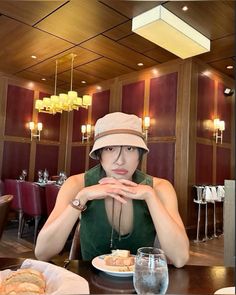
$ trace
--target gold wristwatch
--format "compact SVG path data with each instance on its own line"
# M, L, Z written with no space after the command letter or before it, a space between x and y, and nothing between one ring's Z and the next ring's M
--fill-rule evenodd
M88 208L86 207L88 206L84 205L81 204L79 199L75 199L71 200L71 203L70 203L72 207L76 209L81 211L81 212L86 210Z

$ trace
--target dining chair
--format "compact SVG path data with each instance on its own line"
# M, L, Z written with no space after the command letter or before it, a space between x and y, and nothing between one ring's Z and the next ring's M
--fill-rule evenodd
M49 216L55 205L58 193L61 187L55 184L46 184L45 189L46 207L47 211L47 215Z
M5 188L4 183L0 178L0 196L4 195L5 193Z
M22 204L23 212L23 225L21 231L21 237L23 232L26 217L33 217L34 219L34 245L36 242L36 240L38 232L39 223L42 218L42 217L46 216L46 206L45 193L44 188L43 188L36 184L32 182L29 182L25 181L21 183Z
M1 239L4 228L7 221L8 215L8 213L10 209L10 205L13 199L13 195L2 195L4 196L0 196L0 239Z
M22 200L21 191L20 186L22 181L14 179L5 179L4 184L5 194L8 194L13 195L13 199L11 203L11 209L17 212L18 214L18 237L19 239L20 235L22 227L23 219Z
M80 221L78 220L77 224L75 226L74 233L70 250L68 259L71 260L81 260L82 258L81 250L80 239Z

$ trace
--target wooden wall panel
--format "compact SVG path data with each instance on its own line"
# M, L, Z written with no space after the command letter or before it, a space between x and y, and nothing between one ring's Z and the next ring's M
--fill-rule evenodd
M219 146L217 147L216 156L216 184L224 185L224 180L230 180L231 178L231 172L230 174L231 168L231 153L230 149L224 148Z
M38 113L38 122L42 122L43 124L43 129L41 133L41 139L55 141L59 141L60 135L60 126L61 114L59 113L53 115L45 113ZM39 94L39 98L42 99L43 97L47 97L51 95L44 93L40 92Z
M95 93L93 94L92 103L92 113L91 124L94 126L97 120L97 119L102 117L106 114L109 113L110 94L110 90L106 90L101 92Z
M147 145L150 150L147 157L147 173L154 176L167 179L168 180L173 184L174 184L174 165L175 147L175 143L171 142L160 142L156 143L151 143Z
M196 184L213 184L213 148L212 146L203 144L197 143L196 148Z
M149 110L149 114L152 120L151 125L149 129L150 136L175 136L176 114L177 87L177 81L178 73L172 73L170 74L151 79L150 82L150 93Z
M220 119L225 121L225 130L223 133L223 142L231 143L231 135L232 115L232 96L230 97L225 96L223 92L225 88L225 86L221 83L218 84L217 107L217 114Z
M71 152L71 160L70 175L72 175L80 173L84 173L85 171L86 150L86 146L73 146Z
M2 177L3 179L8 178L18 178L22 171L22 169L26 169L28 173L29 171L30 149L30 144L28 143L13 142L5 141L4 144L3 158L2 169Z
M139 81L131 84L123 85L122 92L122 112L130 114L134 114L141 118L143 117L144 99L144 93L145 81Z
M5 131L5 135L15 136L22 137L29 137L29 130L27 124L28 122L32 121L32 111L33 105L34 91L32 90L26 89L18 86L8 85L7 99L6 118Z
M49 176L57 175L58 160L59 150L59 146L37 144L36 148L35 167L35 178L33 179L37 180L38 176L37 175L38 170L42 170L47 169L49 173Z
M199 74L198 79L198 93L197 114L197 135L198 137L202 137L210 139L213 137L212 130L208 129L207 126L207 122L214 119L214 80L211 79L205 75Z
M82 140L81 135L82 137L81 130L81 125L88 124L91 122L88 122L88 109L81 108L77 111L74 111L73 116L73 123L72 140L73 142L77 141L81 141Z

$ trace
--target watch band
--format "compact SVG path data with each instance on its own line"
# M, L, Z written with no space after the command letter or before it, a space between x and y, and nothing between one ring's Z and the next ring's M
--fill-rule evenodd
M86 207L88 206L84 205L81 204L79 199L72 199L70 203L72 207L76 209L81 211L81 212L86 210L88 208Z

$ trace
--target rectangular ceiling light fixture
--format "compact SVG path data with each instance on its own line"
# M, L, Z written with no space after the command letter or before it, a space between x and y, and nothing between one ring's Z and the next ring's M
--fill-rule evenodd
M138 34L161 47L178 56L183 59L187 58L210 51L210 40L165 8L163 6L159 5L133 18L132 23L132 31Z

